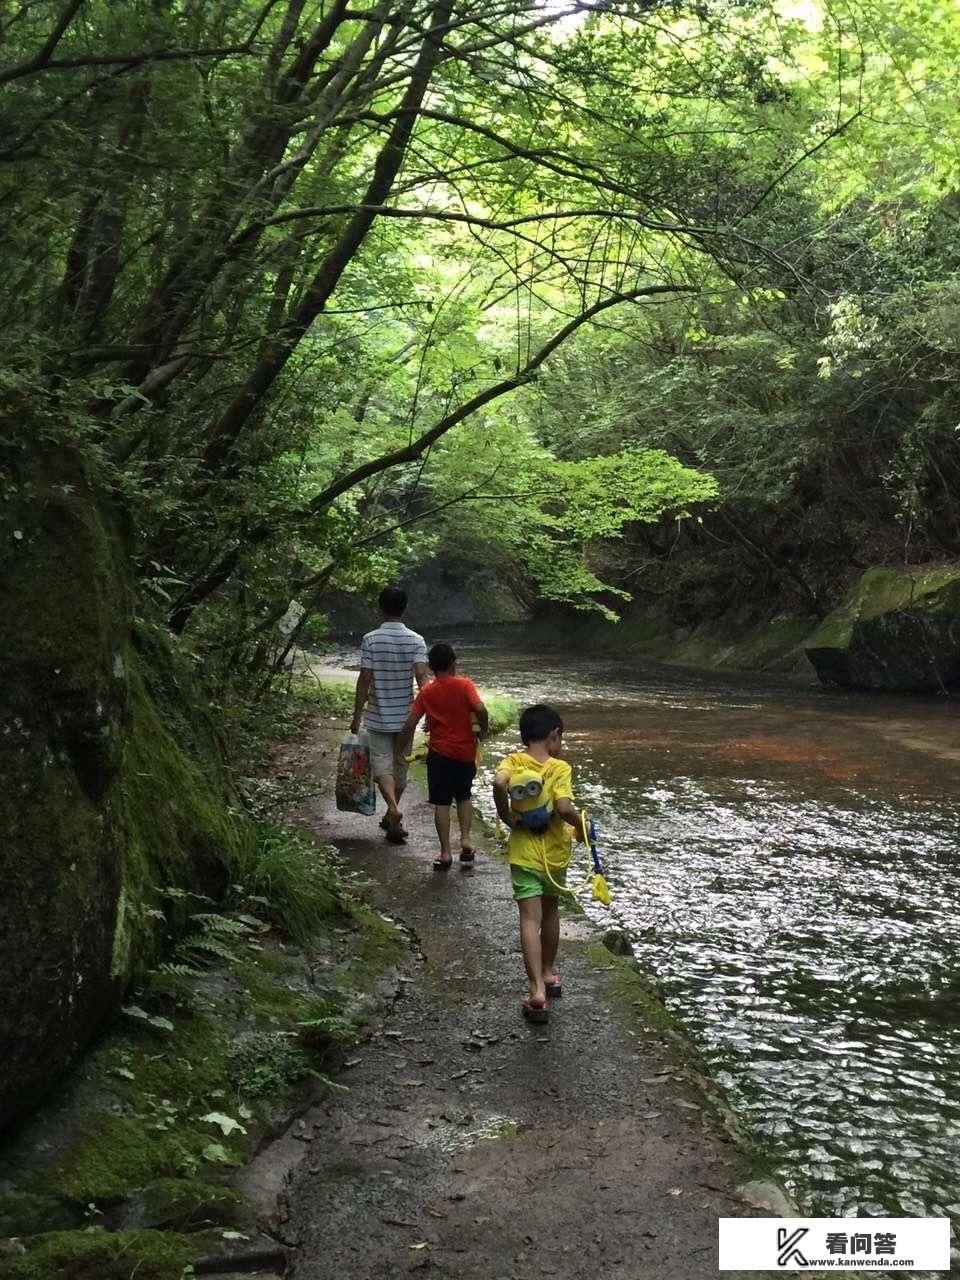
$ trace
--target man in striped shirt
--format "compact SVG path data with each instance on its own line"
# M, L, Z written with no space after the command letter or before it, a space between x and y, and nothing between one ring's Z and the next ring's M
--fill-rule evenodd
M387 805L387 812L384 824L390 843L402 843L406 837L399 805L407 780L407 767L401 752L401 734L413 701L413 680L421 688L427 681L426 646L422 636L408 628L401 620L407 604L406 592L397 587L387 587L381 593L378 601L384 621L379 628L364 635L361 645L361 668L356 687L355 705L351 731L355 734L359 732L362 711L366 704L365 726L369 743L373 776Z

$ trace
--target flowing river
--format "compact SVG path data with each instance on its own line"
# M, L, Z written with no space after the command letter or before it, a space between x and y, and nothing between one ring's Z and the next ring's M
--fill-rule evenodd
M548 700L562 712L578 798L597 817L614 903L611 916L593 903L588 911L627 930L642 963L659 978L669 1006L690 1030L735 1108L770 1153L782 1182L808 1210L826 1216L960 1215L960 855L955 777L960 757L960 705L938 699L849 695L769 678L672 668L640 659L544 654L513 648L506 629L489 638L455 637L462 672L525 703ZM518 740L509 733L485 748L489 765ZM490 793L481 787L480 806L491 813Z

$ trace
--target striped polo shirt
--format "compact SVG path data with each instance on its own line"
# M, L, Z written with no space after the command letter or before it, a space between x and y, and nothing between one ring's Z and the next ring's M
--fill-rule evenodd
M386 621L379 628L364 635L361 645L361 670L373 672L373 684L365 719L367 728L378 732L395 733L401 729L409 714L413 697L414 664L426 662L426 647L424 638L399 621Z

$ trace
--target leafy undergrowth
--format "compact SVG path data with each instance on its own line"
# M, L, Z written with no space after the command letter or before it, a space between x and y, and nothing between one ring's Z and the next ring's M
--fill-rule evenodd
M127 1002L124 1019L89 1053L56 1104L29 1123L0 1161L0 1236L22 1237L27 1253L0 1261L2 1280L113 1280L113 1276L179 1280L192 1258L211 1251L210 1233L229 1242L252 1232L242 1201L230 1185L231 1173L299 1110L338 1087L330 1078L377 1009L376 985L407 951L401 932L357 899L333 851L294 831L262 823L257 851L240 865L227 902L219 904L171 887L162 892L167 905L188 911L188 931Z

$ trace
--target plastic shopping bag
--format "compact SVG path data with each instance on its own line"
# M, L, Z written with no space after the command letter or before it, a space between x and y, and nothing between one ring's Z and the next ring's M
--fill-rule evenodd
M341 744L338 761L335 793L337 810L370 816L376 812L376 795L373 781L369 749L366 743L355 737L350 737Z

